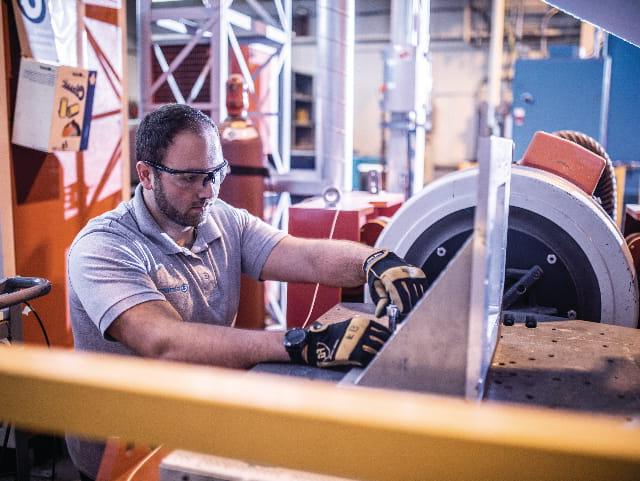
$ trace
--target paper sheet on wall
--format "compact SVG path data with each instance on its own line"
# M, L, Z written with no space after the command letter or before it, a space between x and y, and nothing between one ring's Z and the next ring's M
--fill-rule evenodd
M48 5L46 0L13 0L14 9L20 42L22 56L32 58L36 60L57 63L59 59L57 54L56 47L55 34L53 29Z

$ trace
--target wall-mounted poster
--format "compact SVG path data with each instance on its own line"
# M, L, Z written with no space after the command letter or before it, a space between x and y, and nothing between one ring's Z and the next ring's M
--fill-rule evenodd
M56 50L55 34L52 25L51 17L46 0L13 0L14 9L18 31L22 56L32 58L41 61L58 62L58 56Z

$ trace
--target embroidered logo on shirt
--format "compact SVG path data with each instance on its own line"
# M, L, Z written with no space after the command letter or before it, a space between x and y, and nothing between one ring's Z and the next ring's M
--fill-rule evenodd
M176 286L170 287L159 287L158 290L163 293L179 292L183 292L184 293L188 292L189 287L188 284L184 283L184 284Z

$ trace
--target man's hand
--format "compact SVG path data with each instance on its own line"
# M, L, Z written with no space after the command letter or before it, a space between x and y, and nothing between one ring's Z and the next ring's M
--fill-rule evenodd
M371 297L376 305L375 316L380 318L385 312L386 307L390 302L397 306L401 315L407 315L417 303L426 290L426 276L420 268L408 264L394 253L386 250L381 250L368 257L363 266L365 271Z
M307 364L319 367L325 367L344 366L348 365L362 367L366 366L377 353L389 337L391 333L385 326L373 320L360 316L354 316L353 318L333 324L323 324L319 322L314 323L307 331L307 343L302 352L302 360Z

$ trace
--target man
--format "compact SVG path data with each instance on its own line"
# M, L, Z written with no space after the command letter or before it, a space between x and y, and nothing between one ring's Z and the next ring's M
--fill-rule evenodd
M323 367L341 365L366 366L391 334L383 323L359 316L331 325L314 324L310 329L293 329L286 333L242 330L231 327L237 310L241 271L257 279L317 283L334 286L356 286L368 281L379 317L390 300L399 306L401 313L407 313L424 292L425 274L388 251L378 251L355 242L301 239L289 236L245 212L216 199L227 169L215 125L202 112L185 105L167 105L145 116L136 135L136 166L140 181L132 200L89 222L72 243L68 258L71 319L76 349L106 352L236 368L247 368L264 361L291 361ZM103 446L68 436L69 453L82 474L96 479Z

